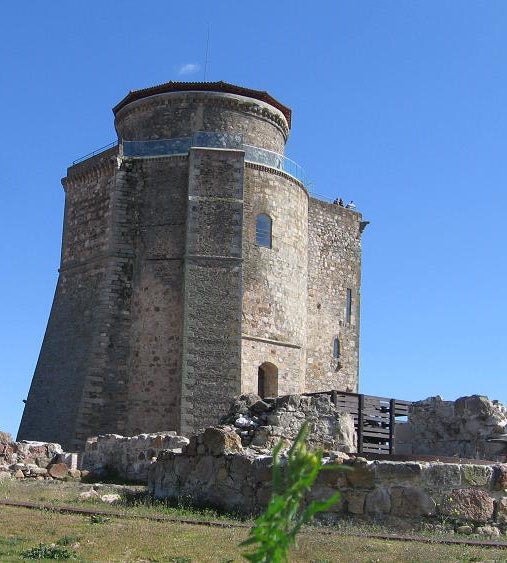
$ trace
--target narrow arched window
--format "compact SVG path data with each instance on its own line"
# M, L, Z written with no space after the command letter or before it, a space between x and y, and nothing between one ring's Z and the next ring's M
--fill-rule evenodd
M269 215L265 214L258 214L256 220L256 245L271 248L272 246L272 221Z
M340 342L338 337L337 336L334 340L333 345L333 357L336 359L340 358L341 352L340 346Z

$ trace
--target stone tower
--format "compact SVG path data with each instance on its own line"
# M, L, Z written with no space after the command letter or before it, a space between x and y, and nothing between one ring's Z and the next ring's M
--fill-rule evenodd
M80 448L87 436L109 432L126 435L172 429L186 434L219 419L232 397L246 391L268 396L333 389L357 391L358 367L361 215L355 211L310 197L300 168L283 154L291 123L291 111L266 93L223 83L171 83L131 92L113 109L119 144L70 167L62 182L65 192L65 211L60 272L51 313L17 439L58 441L68 449Z

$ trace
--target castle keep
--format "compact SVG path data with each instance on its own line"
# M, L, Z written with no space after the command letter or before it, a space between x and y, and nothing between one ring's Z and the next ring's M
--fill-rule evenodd
M60 274L48 324L17 439L56 441L68 449L80 448L88 436L109 432L127 435L170 429L186 434L215 422L226 412L231 397L247 391L269 396L334 389L357 391L358 373L361 215L355 211L311 197L300 168L283 154L291 123L291 111L268 94L223 83L170 83L129 93L114 109L118 144L70 167L62 182L66 194Z

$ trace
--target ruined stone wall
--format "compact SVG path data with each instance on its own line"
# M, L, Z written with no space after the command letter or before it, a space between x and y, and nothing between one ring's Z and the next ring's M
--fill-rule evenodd
M183 447L189 443L188 439L178 435L173 431L144 434L126 437L114 434L101 435L97 437L91 437L86 441L85 448L80 461L80 469L89 472L92 478L119 477L131 481L146 483L148 476L148 470L150 466L161 452L166 451L174 453L181 453Z
M327 520L337 520L347 515L376 520L394 520L399 524L400 520L438 522L444 519L459 526L468 525L470 532L476 526L487 524L495 528L497 534L507 528L507 464L472 465L455 463L419 462L368 461L363 458L350 458L345 454L335 453L326 458L326 462L341 463L348 470L322 471L311 491L307 494L306 501L327 499L337 491L341 491L341 499L328 510ZM150 466L148 477L149 491L157 498L189 501L196 506L211 506L236 513L258 514L265 509L272 493L271 478L272 457L248 448L243 449L230 430L209 428L200 436L193 438L181 454L162 452L155 463Z
M42 442L29 441L15 442L4 433L0 432L0 481L12 479L31 479L42 480L76 478L81 477L81 471L77 470L78 453L65 453L59 444Z
M175 92L156 95L130 103L119 111L115 120L115 126L120 138L127 140L167 139L190 136L197 131L223 132L243 135L243 143L267 149L283 154L288 132L288 124L282 113L277 109L261 101L239 95L211 92L199 92Z
M184 272L184 323L181 383L181 432L186 434L215 422L227 408L231 397L239 394L241 382L241 325L243 193L244 151L220 149L190 149L189 161L188 206L186 226L186 248Z
M497 401L492 401L482 396L474 395L460 398L455 401L443 401L439 396L412 403L407 422L396 427L395 446L396 453L408 455L434 455L451 456L472 459L481 459L505 461L507 457L507 408Z
M304 367L306 335L307 249L308 240L307 193L299 183L285 174L278 174L263 166L247 163L245 171L245 199L243 248L244 262L243 267L242 392L257 392L258 367L266 361L278 367L278 395L301 392L304 381ZM256 246L256 217L262 213L269 215L272 221L272 248Z
M310 197L308 211L308 293L306 382L305 392L335 389L352 392L357 392L359 361L359 323L361 251L360 228L361 214L337 205L323 202ZM352 315L349 323L346 317L347 288L352 290ZM334 340L338 336L340 344L340 358L333 358Z
M310 430L307 442L310 447L330 451L357 452L357 438L352 415L339 411L332 402L328 393L311 396L291 395L262 399L254 394L244 394L235 399L231 404L229 411L221 420L222 424L229 425L240 436L243 447L257 447L259 452L268 453L281 441L288 446L294 441L304 423L308 424Z

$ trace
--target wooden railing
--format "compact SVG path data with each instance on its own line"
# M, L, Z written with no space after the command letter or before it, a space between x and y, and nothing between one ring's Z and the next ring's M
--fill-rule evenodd
M332 401L339 411L351 414L354 419L354 423L357 435L357 453L394 454L394 432L396 417L407 417L411 403L412 402L388 398L338 391L334 391L303 393L307 396L311 396L327 394L331 396Z

